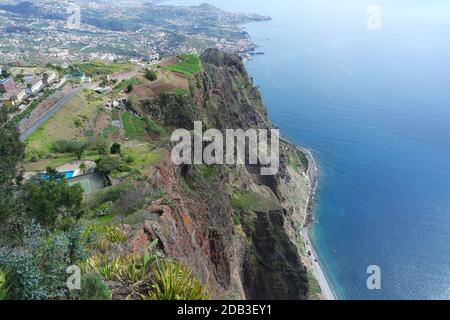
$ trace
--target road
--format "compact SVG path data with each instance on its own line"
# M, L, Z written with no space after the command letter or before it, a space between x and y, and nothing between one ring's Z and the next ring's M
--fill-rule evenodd
M31 126L21 133L20 138L22 142L31 135L43 124L51 117L63 107L70 100L79 93L82 89L87 88L92 90L99 85L97 81L92 83L88 83L81 86L73 89L69 94L59 101L53 105L50 109L34 122Z
M39 118L28 128L23 132L21 133L20 137L21 141L23 141L36 131L40 126L44 123L58 111L71 99L80 92L83 87L80 87L76 88L69 94L62 99L56 103L45 113Z

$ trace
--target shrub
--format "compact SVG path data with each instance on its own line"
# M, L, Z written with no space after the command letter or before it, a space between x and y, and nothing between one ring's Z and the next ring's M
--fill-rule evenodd
M125 160L125 161L127 164L131 164L135 161L133 157L134 156L129 155L128 155Z
M82 230L78 228L71 230L72 234L69 232L60 232L48 234L38 225L33 223L25 228L25 237L23 245L10 249L4 248L0 248L0 269L4 271L5 278L3 288L7 287L6 294L6 299L22 300L66 299L70 297L70 293L65 283L67 278L66 269L68 266L76 264L86 258L84 249L86 244L80 235Z
M87 142L75 140L66 140L62 139L64 140L58 140L54 142L53 143L51 149L53 152L60 153L74 153L78 151L79 150L84 150L88 149L89 145Z
M132 255L125 257L115 257L111 259L103 255L94 256L88 259L82 266L83 272L97 273L107 280L111 280L134 284L140 281L147 279L153 265L158 264L162 258L162 254L156 250L158 242L156 239L149 247L143 255Z
M97 165L97 170L106 174L109 174L120 167L122 163L120 158L112 156L105 156L103 157L102 157L96 161Z
M109 214L110 213L110 209L113 204L113 202L112 201L108 201L101 204L101 205L91 211L92 214L97 217L105 216Z
M87 236L91 235L95 237L99 240L105 240L111 243L122 243L127 240L127 236L117 227L112 225L93 224L89 226L84 230L84 235Z
M99 144L97 147L97 151L100 155L104 156L108 154L109 148L109 146L107 144L103 143L104 144Z
M146 131L151 134L155 134L159 136L163 134L164 132L164 128L157 124L154 120L147 116L144 119L146 126Z
M81 300L111 300L111 294L107 286L99 275L95 273L88 273L90 274L83 275L81 281Z
M110 151L110 153L113 154L120 154L121 152L121 145L117 143L115 143L111 146Z
M145 78L149 80L149 81L153 81L157 80L157 75L155 71L151 70L147 70L145 73Z

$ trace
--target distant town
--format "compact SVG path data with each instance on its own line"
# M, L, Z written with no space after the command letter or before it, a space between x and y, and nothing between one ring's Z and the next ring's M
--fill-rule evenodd
M109 62L132 59L136 60L156 54L164 56L186 53L198 53L206 48L215 47L224 51L236 53L249 57L248 51L255 48L249 36L240 26L246 22L269 20L269 17L252 14L229 13L207 4L193 7L177 7L130 1L125 2L115 1L97 2L40 0L38 1L12 1L0 3L0 64L26 63L44 65L51 63L58 63L66 66L76 60L98 60Z

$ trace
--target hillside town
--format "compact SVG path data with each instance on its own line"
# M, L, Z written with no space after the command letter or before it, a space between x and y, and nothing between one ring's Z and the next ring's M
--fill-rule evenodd
M56 72L51 70L40 73L30 72L25 73L16 69L10 69L6 66L1 66L0 93L0 105L12 107L17 107L22 111L26 108L26 104L32 101L41 94L44 89L52 87L53 88L57 88L60 84L61 79Z
M237 53L248 57L248 51L255 48L250 36L239 26L244 23L270 19L269 17L247 14L229 13L205 4L200 6L186 7L156 6L148 3L134 4L112 4L114 13L112 16L110 4L101 3L93 4L82 2L77 5L80 16L80 24L74 27L70 22L67 3L51 0L35 2L20 2L16 4L0 4L0 63L25 62L44 65L50 63L70 64L73 60L98 60L111 63L115 61L133 59L159 54L165 56L187 53L198 53L207 48L214 47L224 51ZM166 15L172 19L159 18ZM189 19L185 18L189 13Z

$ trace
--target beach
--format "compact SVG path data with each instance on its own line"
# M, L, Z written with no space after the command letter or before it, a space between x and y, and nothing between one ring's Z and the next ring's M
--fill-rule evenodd
M309 233L309 227L314 219L313 207L315 199L318 181L318 169L314 157L310 151L293 144L302 152L307 156L309 164L308 171L306 176L310 187L310 191L305 208L305 219L302 226L301 235L306 248L306 252L316 279L318 282L325 300L338 300L337 296L333 290L327 278L320 262L319 256L317 254L311 241Z

